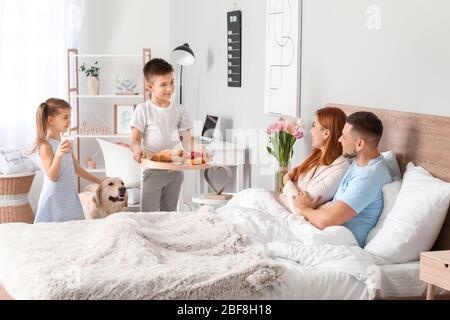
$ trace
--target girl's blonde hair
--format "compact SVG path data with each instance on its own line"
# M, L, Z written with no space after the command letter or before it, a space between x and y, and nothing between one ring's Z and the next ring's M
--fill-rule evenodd
M44 102L39 105L36 112L36 137L34 145L32 150L30 153L32 154L38 151L40 147L45 141L47 135L48 117L51 116L55 116L59 114L60 110L67 109L71 108L70 104L66 101L61 99L54 98L50 98Z
M342 146L338 140L342 133L342 130L346 122L346 115L340 108L332 107L326 107L321 109L317 110L316 114L319 122L322 126L330 131L330 135L325 145L324 152L319 149L314 148L308 158L300 165L295 169L295 173L292 181L297 181L299 177L318 165L323 165L327 166L334 162L338 157L342 155Z

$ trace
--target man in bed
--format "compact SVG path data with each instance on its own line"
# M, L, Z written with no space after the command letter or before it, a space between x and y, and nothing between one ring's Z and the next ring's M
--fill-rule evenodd
M368 233L376 225L383 208L383 197L382 188L384 184L391 182L392 178L383 157L378 150L378 145L383 133L383 125L376 115L370 112L357 112L348 116L339 141L343 145L343 156L354 160L352 164L344 176L332 201L317 208L318 199L311 199L307 192L303 192L293 199L295 211L303 216L311 223L320 229L324 229L331 226L344 225L354 234L359 246L363 247Z

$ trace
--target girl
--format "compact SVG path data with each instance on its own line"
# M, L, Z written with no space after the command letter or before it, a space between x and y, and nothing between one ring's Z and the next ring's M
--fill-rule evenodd
M302 191L307 191L312 198L320 199L317 204L319 205L331 200L334 196L339 186L340 182L350 165L347 159L342 156L342 147L338 140L342 133L346 120L346 115L341 109L332 107L328 107L317 110L310 132L312 139L312 151L309 157L301 164L293 169L285 175L284 180L285 185L283 192L280 196L280 202L292 212L294 212L292 204L292 196L296 196Z
M84 219L83 210L76 189L76 180L75 173L84 178L95 183L101 183L100 179L90 174L79 165L72 153L72 143L68 140L61 142L61 134L69 130L71 123L71 105L62 99L51 98L39 105L36 115L37 135L35 144L32 153L38 152L41 162L42 169L45 173L43 187L40 196L36 215L34 223L45 222L59 222Z

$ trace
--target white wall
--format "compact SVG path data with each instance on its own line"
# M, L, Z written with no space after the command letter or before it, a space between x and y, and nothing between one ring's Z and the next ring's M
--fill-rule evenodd
M448 13L450 9L450 2L445 0L422 1L418 0L343 0L339 1L327 0L305 0L304 5L303 46L303 103L306 107L320 105L326 102L336 102L422 113L427 113L448 116L450 112L448 105L450 97L450 61L450 44L448 37L450 30L450 21ZM376 4L381 10L381 30L369 30L366 26L368 6Z
M184 81L184 104L192 119L203 120L207 113L217 114L227 121L225 128L256 129L262 132L273 118L262 114L264 110L264 75L265 1L255 0L237 1L239 10L242 10L242 88L227 88L227 25L226 12L234 9L234 1L228 0L224 1L192 0L188 1L178 0L171 0L171 47L188 42L195 53L196 59L194 64L185 68L183 73ZM256 164L251 167L251 173L247 172L245 183L249 183L249 177L253 187L264 186L271 186L273 182L273 175L262 175L261 169L270 166L271 161L265 150L266 141L264 133L261 140L250 144L253 151L259 150L261 154L253 153L251 159ZM193 190L184 188L187 196L191 194ZM261 148L255 148L258 142ZM186 180L191 178L186 174ZM270 173L274 170L265 170Z
M150 48L153 56L162 56L167 57L170 51L169 42L169 15L170 5L169 1L145 0L86 0L85 5L85 13L78 44L79 53L90 54L136 54L141 53L143 48ZM128 58L113 59L109 58L98 58L102 70L100 71L101 93L115 94L115 75L126 76L135 76L139 82L138 90L142 91L142 63L140 59ZM115 99L96 100L83 100L80 111L82 118L87 119L88 126L113 126L113 105L119 103L140 103L142 100L130 99L113 100ZM30 196L30 202L35 210L42 183L42 174L38 174L34 182ZM87 155L93 155L98 149L97 143L93 140L83 140L83 152L81 158L82 162ZM79 81L81 93L85 93L85 78L80 72ZM96 59L84 59L79 62L92 62ZM95 160L103 162L102 156L98 155Z
M449 116L450 86L450 43L448 39L450 24L448 17L450 2L443 0L424 1L420 0L303 0L302 55L302 118L310 125L316 109L328 102L333 102ZM243 19L242 34L242 88L226 88L226 11L231 10L235 1L171 0L171 46L188 41L197 55L197 60L186 72L186 83L185 102L193 118L201 118L208 112L220 114L233 120L233 128L265 128L273 118L264 115L263 111L265 0L245 0L237 1ZM259 164L252 166L251 184L255 187L272 187L273 177L263 175L266 159L258 157ZM366 11L369 5L378 5L381 10L381 30L369 30L366 26L368 15ZM296 144L293 164L301 161L309 151L310 138L308 137Z
M303 0L302 55L302 118L310 125L316 109L328 102L351 104L449 116L450 86L450 44L448 40L450 3L445 0L339 0ZM147 1L141 0L88 0L86 4L86 14L81 36L79 48L86 52L110 52L125 53L139 51L143 47L151 47L155 56L167 58L172 48L185 42L190 44L196 55L196 63L186 68L184 75L184 103L193 120L203 120L206 113L216 113L229 120L226 128L263 129L275 118L263 115L265 2L261 0L220 1L194 0ZM232 9L235 1L242 12L242 88L228 88L226 82L226 12ZM270 158L263 147L265 141L259 141L260 145L249 143L250 150L256 150L251 160L255 162L246 181L250 178L253 187L273 187L273 177L267 174ZM381 10L381 30L368 30L366 24L368 16L366 10L369 5L378 5ZM296 144L293 164L301 161L309 151L309 137ZM196 191L188 186L198 182L193 175L187 174L186 198ZM107 80L102 80L102 85L107 85Z
M143 0L129 0L125 1L117 0L88 0L86 4L84 20L80 34L78 48L80 53L133 54L140 54L143 48L150 48L152 56L168 56L170 51L169 44L169 13L170 5L169 1ZM114 94L116 90L115 76L135 78L138 84L137 91L143 92L142 58L96 58L94 59L82 59L79 63L99 61L102 68L100 72L100 94ZM143 99L132 98L128 99L85 99L81 101L80 112L80 118L86 120L87 126L92 127L98 126L107 127L113 127L113 118L114 104L131 104L142 103ZM93 139L82 139L83 146L80 159L83 164L88 156L92 156L99 150L97 142ZM86 77L80 72L79 81L81 93L86 93ZM103 167L103 159L100 151L93 160Z
M84 52L99 53L126 53L139 52L143 47L148 47L152 48L153 54L166 56L169 52L169 16L170 4L168 1L146 0L129 0L125 1L117 0L89 0L84 2L86 3L84 19L79 39L79 49Z

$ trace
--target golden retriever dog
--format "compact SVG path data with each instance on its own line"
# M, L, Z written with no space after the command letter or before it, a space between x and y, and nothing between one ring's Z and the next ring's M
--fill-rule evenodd
M79 195L82 206L84 211L85 219L95 219L104 218L111 214L123 211L123 209L127 207L128 199L127 191L122 180L118 178L106 178L98 185L90 185L85 188L84 192Z

